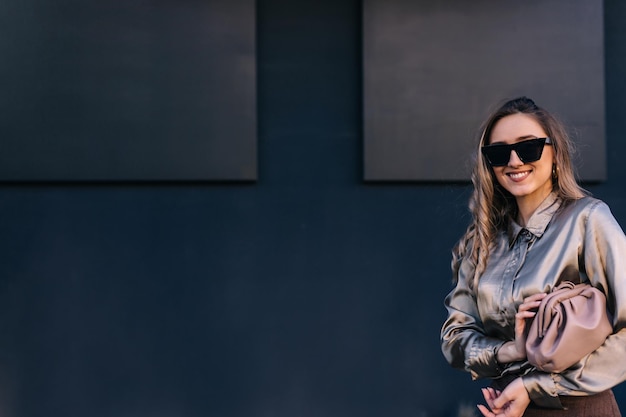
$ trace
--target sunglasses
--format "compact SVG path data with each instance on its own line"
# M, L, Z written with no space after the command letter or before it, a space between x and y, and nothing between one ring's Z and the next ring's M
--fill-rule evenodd
M552 144L549 137L526 140L512 144L495 144L481 147L481 151L491 165L495 167L504 166L508 165L511 155L511 151L515 151L520 160L524 163L528 163L536 161L540 159L545 144Z

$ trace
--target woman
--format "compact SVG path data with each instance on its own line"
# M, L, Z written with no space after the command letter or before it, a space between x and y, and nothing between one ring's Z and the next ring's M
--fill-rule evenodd
M449 314L441 330L442 351L451 365L469 371L473 379L488 378L492 380L492 386L482 390L487 404L477 406L484 416L621 416L611 389L626 378L626 237L605 203L591 197L576 183L571 160L571 143L564 128L553 116L525 96L507 102L488 118L483 127L472 178L474 189L470 202L472 222L453 251L452 267L457 284L444 301ZM613 332L601 347L565 371L551 374L537 370L526 360L525 331L543 297L562 280L589 282L606 294L608 307L613 316Z

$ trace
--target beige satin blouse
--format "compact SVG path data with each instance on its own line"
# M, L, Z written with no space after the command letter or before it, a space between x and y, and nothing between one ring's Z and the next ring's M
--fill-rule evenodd
M605 203L590 196L565 204L552 193L538 208L524 229L514 222L497 236L496 243L476 291L470 289L474 268L469 258L461 261L457 284L444 300L449 315L441 330L441 344L444 355L452 366L469 371L474 379L481 378L503 379L521 376L533 402L540 406L562 408L558 395L587 395L603 391L613 387L626 379L626 237ZM568 369L558 374L538 371L526 361L499 365L495 358L495 352L505 342L514 339L514 315L525 297L538 292L549 292L560 279L576 280L580 273L582 282L587 281L607 294L607 305L613 316L614 332L601 347Z

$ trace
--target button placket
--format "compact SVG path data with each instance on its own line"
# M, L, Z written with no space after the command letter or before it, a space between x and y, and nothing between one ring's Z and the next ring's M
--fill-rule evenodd
M515 243L515 247L517 254L517 267L514 275L512 280L517 280L519 272L525 261L527 254L531 247L534 240L534 236L531 232L524 228L520 233L520 235ZM512 286L511 289L512 292Z
M503 278L500 284L499 305L503 307L500 308L500 318L503 325L507 325L509 320L509 316L514 316L515 313L509 314L507 306L509 305L509 299L512 294L513 282L519 261L519 238L514 243L513 247L511 248L509 261L507 263L503 273Z

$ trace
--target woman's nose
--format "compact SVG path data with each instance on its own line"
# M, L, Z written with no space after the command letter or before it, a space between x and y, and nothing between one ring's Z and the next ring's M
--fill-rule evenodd
M511 154L509 159L508 166L513 167L517 167L523 165L524 165L524 163L519 157L516 151L512 150L511 149Z

